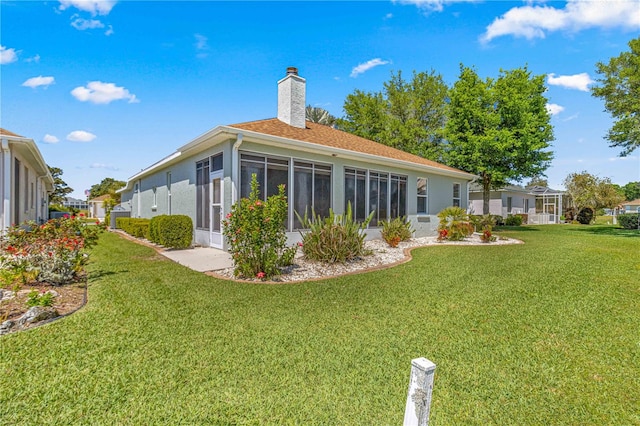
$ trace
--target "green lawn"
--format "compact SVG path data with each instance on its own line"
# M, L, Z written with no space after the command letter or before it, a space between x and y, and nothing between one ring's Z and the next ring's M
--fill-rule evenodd
M93 253L88 305L72 316L37 329L0 338L0 424L19 425L116 424L121 425L280 424L401 425L412 358L424 356L437 364L430 424L604 425L640 425L640 234L611 227L562 225L504 230L503 234L524 240L527 244L512 246L442 246L413 250L414 261L386 270L311 283L279 285L243 284L216 279L188 270L157 255L153 251L106 233Z

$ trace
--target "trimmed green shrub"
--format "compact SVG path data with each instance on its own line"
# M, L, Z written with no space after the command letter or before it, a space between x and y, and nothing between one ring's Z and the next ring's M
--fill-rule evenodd
M465 210L459 207L455 207L451 206L444 209L437 215L440 221L438 226L439 240L460 241L472 234L474 231L474 226L471 224L469 216Z
M286 233L284 224L288 214L288 207L284 185L278 185L278 194L271 196L264 203L259 196L259 189L256 175L252 174L250 198L243 198L233 205L231 211L223 221L224 232L234 264L234 275L249 278L269 279L281 273L280 268L292 264L296 251L295 247L286 247Z
M521 226L523 221L523 220L522 216L518 215L510 215L506 218L505 222L505 226Z
M191 218L185 215L168 215L160 218L157 222L157 236L159 244L160 244L167 248L182 249L190 247L193 239L193 224Z
M309 259L326 263L345 263L367 255L368 253L364 246L366 235L364 231L373 217L373 210L363 223L358 223L353 217L351 205L349 202L344 215L336 215L331 208L329 215L326 219L314 214L310 220L307 215L303 218L296 214L304 227L308 231L300 231L302 238L302 249L305 256Z
M116 227L123 230L124 232L137 238L149 238L149 227L150 219L142 218L116 218Z
M398 243L402 241L406 241L410 240L414 232L410 224L405 217L399 217L392 220L385 220L381 221L382 228L381 235L384 240L392 247L397 247Z
M625 229L639 229L640 215L639 213L625 213L627 214L622 214L617 217L619 224Z
M576 220L581 224L587 225L591 223L592 222L594 217L594 213L592 209L588 207L584 207L586 208L581 209L576 217Z
M149 240L155 243L160 244L159 239L160 239L159 234L159 230L158 232L160 222L168 215L159 215L153 217L150 222L149 229Z

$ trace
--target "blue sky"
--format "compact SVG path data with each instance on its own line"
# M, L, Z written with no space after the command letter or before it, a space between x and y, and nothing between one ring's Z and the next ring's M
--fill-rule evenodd
M48 164L64 169L63 179L76 191L71 195L82 198L85 189L107 177L124 180L215 126L275 117L277 106L277 81L284 76L287 66L296 66L307 81L307 103L329 110L334 116L342 116L344 99L355 90L379 91L392 72L437 71L449 85L456 81L460 65L474 66L481 77L496 77L500 70L526 66L535 74L547 76L548 96L555 131L554 160L547 174L551 186L560 189L567 174L584 170L619 184L640 180L640 151L621 159L603 138L612 123L601 100L592 97L588 89L597 76L594 65L628 50L627 42L640 34L640 4L639 0L550 2L532 1L424 1L328 2L98 1L72 0L39 2L2 0L0 4L1 127L35 140Z

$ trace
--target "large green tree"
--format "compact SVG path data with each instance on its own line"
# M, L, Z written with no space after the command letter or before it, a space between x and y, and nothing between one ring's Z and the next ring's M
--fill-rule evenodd
M605 101L605 108L615 120L606 137L610 142L610 146L622 148L620 156L626 156L640 146L640 37L629 41L630 51L623 52L618 56L610 59L607 64L600 62L596 64L598 76L596 80L599 84L591 88L593 96L601 98Z
M120 194L116 193L117 190L125 186L126 182L113 179L114 178L106 177L98 184L91 185L89 198L93 199L102 195L110 195L112 199L116 202L116 204L120 202Z
M622 187L622 190L627 201L632 201L638 199L640 199L640 182L630 182L628 183Z
M610 180L609 178L600 178L585 171L570 174L564 179L564 184L568 198L569 205L574 208L576 214L585 208L591 208L594 214L601 208L614 208L624 201L624 197Z
M540 176L548 167L553 155L549 148L554 137L549 114L546 109L544 76L532 76L526 67L501 72L497 79L481 79L473 68L461 66L460 76L450 91L450 99L446 135L448 143L445 158L447 164L480 176L479 184L483 187L483 214L489 214L489 198L491 189L496 189L511 181L520 181L524 178Z
M443 149L443 131L446 120L446 107L448 88L441 75L431 72L413 72L411 80L405 80L400 72L392 73L390 80L384 83L383 91L370 93L357 90L347 96L344 105L345 116L338 121L338 126L343 130L432 160L441 161Z
M73 192L73 188L70 188L66 182L62 179L63 169L56 167L47 166L52 176L54 181L53 192L49 196L49 200L50 204L56 204L60 205L64 202L67 195Z

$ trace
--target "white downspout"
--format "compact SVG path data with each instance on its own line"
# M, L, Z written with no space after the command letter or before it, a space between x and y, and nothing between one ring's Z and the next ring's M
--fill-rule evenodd
M238 186L239 178L239 170L240 166L239 159L239 149L243 142L243 134L239 132L236 136L236 141L233 146L232 151L232 193L231 191L232 204L235 204L239 197L239 190Z
M11 225L11 155L9 147L9 141L4 138L1 141L1 145L3 165L2 169L3 171L3 186L0 190L2 197L2 214L0 226L0 234L3 234L5 229L9 228Z

